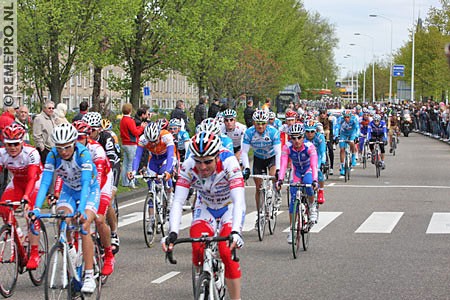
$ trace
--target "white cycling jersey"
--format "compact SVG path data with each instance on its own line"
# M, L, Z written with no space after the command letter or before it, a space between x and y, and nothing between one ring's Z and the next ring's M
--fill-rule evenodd
M197 190L197 203L205 204L206 207L213 210L219 210L231 204L232 210L232 231L241 232L245 216L246 207L245 202L244 182L239 163L233 153L227 150L222 149L219 154L219 159L216 166L216 170L213 175L207 178L200 178L196 169L194 158L191 156L186 159L181 168L174 196L173 205L170 214L170 231L178 233L182 214L182 206L188 196L189 188L193 188Z
M228 131L226 128L225 124L221 124L221 132L231 138L233 142L233 147L236 148L241 146L242 142L243 136L247 128L246 126L238 122L236 122L234 130Z

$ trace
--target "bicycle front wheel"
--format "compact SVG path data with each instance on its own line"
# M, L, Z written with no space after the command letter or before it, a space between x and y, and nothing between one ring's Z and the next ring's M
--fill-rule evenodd
M94 278L96 282L96 288L93 293L88 296L92 298L93 299L99 300L101 296L101 293L102 285L106 283L107 279L107 276L105 276L101 275L101 271L103 267L103 256L101 252L101 250L98 244L94 240Z
M213 291L210 291L210 283L211 277L210 279L210 274L205 272L202 272L199 277L196 284L195 294L194 299L197 300L208 300L210 296L210 293L213 293Z
M53 246L50 252L48 259L47 270L45 274L45 299L47 300L66 299L71 300L72 298L70 284L71 286L72 277L69 272L68 267L69 261L67 257L64 257L64 247L60 244L56 244L58 245ZM66 265L66 269L64 273L64 263Z
M310 235L309 230L310 226L309 222L309 207L308 200L304 199L301 211L301 228L302 244L304 251L308 251L307 250L309 246L309 239Z
M291 247L292 245L292 251L294 259L298 258L297 257L300 246L301 232L301 226L300 207L300 203L298 199L297 198L294 202L293 213L291 218L292 222L291 227L292 242Z
M7 298L13 295L17 280L19 267L19 261L18 250L17 245L11 233L11 229L8 225L4 225L0 230L0 293L3 297Z
M273 196L270 203L266 208L269 217L268 222L269 235L273 235L275 231L277 219L277 211L278 211L275 207L275 203L277 200L278 202L276 193L277 192L273 191Z
M266 194L264 190L260 190L259 195L259 208L258 212L257 221L258 237L261 242L264 238L266 222L266 213L265 215L266 209L266 202L265 200Z
M48 238L46 228L42 220L39 220L40 224L39 240L38 247L39 255L40 259L39 264L37 269L33 270L29 270L29 275L32 282L35 286L40 286L43 282L47 264L48 252Z
M155 239L156 227L156 220L154 212L155 212L155 199L154 195L151 191L150 193L148 193L145 202L144 200L143 217L143 229L145 242L148 248L152 247ZM151 216L150 213L149 205L151 203L153 203L153 213Z

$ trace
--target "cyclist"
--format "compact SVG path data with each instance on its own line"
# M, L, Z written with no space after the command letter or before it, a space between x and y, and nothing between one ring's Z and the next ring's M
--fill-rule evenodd
M171 190L172 184L171 178L176 164L175 147L172 134L165 130L160 128L159 122L155 123L151 123L145 127L144 133L139 139L137 151L132 167L132 171L127 174L129 179L132 180L138 169L144 148L148 150L151 156L147 167L149 176L164 175L164 180L167 184L166 189L169 201L169 207L170 209L173 194ZM154 214L153 202L149 201L149 214L152 218L147 229L147 233L151 235L153 234ZM147 182L148 185L150 189L151 182Z
M101 122L101 126L103 129L103 131L108 132L113 138L116 144L116 148L118 145L118 151L120 154L120 148L118 136L116 134L112 129L112 124L110 120L106 119L102 119Z
M253 174L266 174L267 169L269 169L268 175L275 176L275 180L278 180L280 166L281 148L280 134L278 130L271 126L268 126L268 112L261 110L257 110L253 115L254 126L251 127L245 131L242 146L242 152L241 156L244 170L244 179L248 179L250 175L250 168L248 153L251 147L254 149ZM257 211L259 211L259 204L258 197L262 182L262 179L258 178L254 178L256 188L255 199Z
M67 214L76 213L76 216L83 225L83 230L87 233L82 235L82 249L85 266L85 276L83 285L81 289L82 293L94 293L96 286L93 269L94 246L90 233L90 225L96 216L99 203L100 195L99 184L97 180L97 170L95 165L87 148L81 144L76 142L78 137L78 132L72 124L64 123L55 127L52 132L52 138L55 145L49 153L46 159L42 180L36 199L35 208L32 213L39 218L41 208L53 179L54 174L61 177L63 182L61 195L57 201L57 209L62 210ZM69 255L73 258L76 254L76 250L72 247L69 251ZM68 235L68 243L72 244L72 238ZM76 203L77 199L80 201L78 205Z
M363 115L361 116L359 120L360 128L360 134L358 146L358 152L360 153L360 157L362 160L362 154L364 145L366 141L368 126L372 119L369 114L369 110L367 108L363 108L362 111Z
M78 130L78 142L85 146L89 151L93 161L97 169L97 176L100 186L100 201L95 222L105 254L104 263L102 271L102 275L110 275L114 270L114 258L111 245L111 233L110 228L106 223L106 214L111 202L113 179L113 174L109 160L101 144L93 140L89 137L92 132L92 128L85 122L81 120L73 122L74 127ZM59 185L55 184L55 196L57 192Z
M221 127L221 132L231 138L233 143L233 151L239 162L240 160L241 150L241 146L244 133L247 128L246 126L236 121L237 114L235 110L230 109L226 109L223 113L224 123Z
M285 115L286 120L282 127L280 129L280 137L282 145L283 147L288 140L288 131L289 127L296 123L298 116L297 112L296 112L292 110L288 110Z
M283 125L280 119L276 118L276 116L275 112L269 111L269 122L268 124L274 127L279 130L280 130Z
M185 131L181 130L182 126L181 121L181 119L171 119L169 123L169 125L168 129L171 133L173 136L174 142L176 145L177 150L179 155L180 163L184 162L185 159L186 149L188 149L190 140L189 134Z
M288 158L291 158L293 169L291 182L294 183L301 182L305 184L312 184L312 187L307 187L306 191L309 203L310 221L314 224L317 220L317 210L314 198L314 190L317 190L318 186L318 157L316 149L313 144L304 140L305 129L302 124L296 123L290 127L288 133L291 139L283 148L282 156L281 160L280 177L277 183L277 188L280 189L282 184L287 166ZM290 190L291 197L290 198L289 210L290 226L292 223L292 218L294 202L298 188L291 187ZM292 243L292 235L290 230L287 238L288 244Z
M224 134L222 134L220 122L219 120L211 118L208 118L204 120L197 126L196 131L197 133L203 131L211 131L217 135L218 135L221 141L223 147L227 149L231 152L234 153L234 148L233 141L231 138Z
M33 209L37 193L41 182L40 178L42 171L42 167L38 151L33 147L24 143L23 138L25 134L23 127L17 124L13 124L5 127L2 133L3 135L4 148L0 148L0 174L4 167L12 174L12 178L6 187L1 197L0 202L4 203L7 199L14 202L24 200L25 204L24 208L25 212ZM30 230L28 235L31 246L30 256L27 263L26 268L30 270L36 269L39 265L40 259L38 247L39 240L39 236L33 235ZM8 207L0 206L0 215L6 223L9 211ZM40 225L38 221L35 221L34 225L38 233Z
M320 124L315 120L310 120L305 123L305 133L306 141L312 143L315 147L317 152L318 158L318 179L319 187L317 195L317 202L322 205L325 201L324 194L324 178L323 174L321 170L321 165L326 164L326 143L324 135L317 130L318 126L322 126L321 122Z
M121 153L120 152L120 145L116 143L112 135L107 131L102 128L102 124L101 114L97 112L89 112L83 116L82 120L91 126L91 130L90 138L99 143L103 148L109 160L112 171L113 178L111 199L114 199L116 194L120 176L121 169L120 160ZM112 201L111 200L107 210L106 218L111 230L111 243L113 251L113 255L119 251L120 241L117 234L118 222L115 211L112 205Z
M327 109L320 109L319 111L319 115L318 120L322 125L323 123L324 134L327 144L327 149L330 160L329 162L330 166L329 173L331 175L333 175L334 160L333 141L333 126L332 121L329 117L328 114Z
M372 121L369 123L368 128L367 138L369 142L379 141L383 141L383 143L379 144L380 148L381 156L381 165L382 169L385 169L384 157L385 155L385 150L384 146L387 145L387 130L386 125L384 120L381 120L381 116L379 114L375 114ZM371 161L373 165L375 163L374 146L373 144L369 144L370 149L372 153L372 159Z
M398 136L399 130L399 116L397 116L397 114L395 110L393 110L388 120L388 127L387 125L388 131L389 141L390 149L390 153L393 153L392 142L394 132L396 132Z
M186 199L191 186L197 190L197 199L193 216L192 224L189 235L193 238L201 237L203 233L213 236L217 228L216 218L220 218L219 236L232 236L233 242L229 248L227 242L219 242L218 246L221 258L225 266L225 278L229 291L230 299L240 299L241 273L239 263L232 260L231 255L231 249L243 247L244 243L241 233L244 221L246 208L245 199L244 181L240 169L239 163L231 151L222 148L220 138L211 131L197 133L191 140L190 149L192 156L188 157L184 163L178 179L174 199L173 207L170 214L170 232L167 239L162 241L164 251L171 251L178 236L182 213L182 206ZM203 247L198 243L192 243L192 261L195 267L201 266L203 257Z
M353 115L351 110L345 109L342 114L338 119L336 123L334 132L336 136L335 139L338 140L349 140L349 144L352 155L352 166L356 166L356 148L354 142L359 135L359 123L355 115ZM339 142L340 150L340 165L341 163L340 171L340 175L343 176L345 175L344 164L346 142Z

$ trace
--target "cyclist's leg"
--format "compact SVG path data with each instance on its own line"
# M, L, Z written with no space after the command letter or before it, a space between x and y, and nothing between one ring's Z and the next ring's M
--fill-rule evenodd
M214 235L215 223L215 219L207 209L205 204L201 203L202 204L197 204L196 211L190 229L190 238L196 238L201 237L203 233L207 233L209 237ZM204 248L204 244L200 243L192 243L192 262L194 266L198 267L202 266L203 262Z
M266 169L266 165L264 160L254 156L253 169L253 175L261 175ZM255 186L256 187L255 198L256 208L258 212L259 210L259 193L262 183L262 179L256 178L254 178Z
M27 265L27 269L31 270L36 269L39 265L40 256L39 255L40 224L39 220L36 219L33 224L35 232L39 233L36 235L29 230L28 235L31 247L29 259ZM29 208L33 208L35 201L41 182L40 178L35 184L35 186L29 196ZM16 189L19 191L25 191L20 189ZM16 199L19 200L21 199Z
M381 161L383 169L385 168L384 160L385 156L385 148L384 143L380 143L379 145L380 147L381 157ZM379 140L382 142L382 139Z
M319 168L318 173L318 181L319 185L318 196L318 202L319 204L323 204L325 202L324 193L324 177L323 173Z
M240 266L239 262L233 261L230 249L227 244L229 242L219 242L218 245L220 255L225 267L225 279L229 292L230 299L240 299L241 279L241 275ZM230 205L228 210L223 216L221 221L223 225L220 231L220 236L227 236L231 233L232 227L232 205Z
M148 169L148 175L151 176L155 176L158 174L159 174L161 167L161 161L154 158L151 158L148 164L147 171ZM153 202L150 201L149 204L149 216L153 216L154 214ZM148 181L147 183L148 185L149 190L150 189L151 181Z
M345 149L347 146L348 145L344 142L339 142L340 152L340 175L342 175L342 177L345 173L344 167L345 155ZM347 140L349 137L345 135L341 135L341 140Z

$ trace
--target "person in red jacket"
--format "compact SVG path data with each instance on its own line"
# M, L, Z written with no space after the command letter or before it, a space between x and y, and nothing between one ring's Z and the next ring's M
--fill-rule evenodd
M14 122L15 118L15 110L13 106L4 106L3 111L3 112L0 117L0 132L4 132L3 131L6 127L11 125ZM4 137L3 134L0 134L0 140L3 144L3 142Z
M140 126L136 126L135 122L131 115L132 111L132 107L131 103L125 103L122 107L123 116L120 122L120 135L122 143L123 161L121 176L122 180L122 186L129 187L130 183L127 177L127 173L132 171L132 163L136 154L137 144L139 140L139 137L143 132L147 124L146 122L142 122Z

